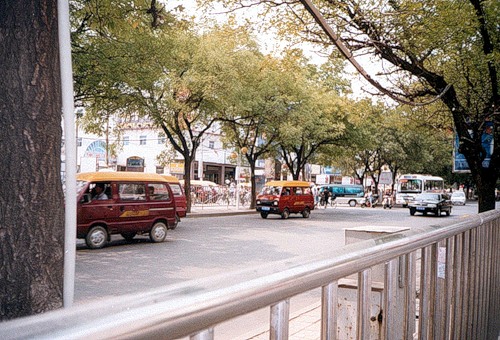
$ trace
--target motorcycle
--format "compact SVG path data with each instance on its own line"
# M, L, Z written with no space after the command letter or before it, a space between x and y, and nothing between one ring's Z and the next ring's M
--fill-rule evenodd
M365 199L363 203L361 205L362 208L366 207L370 207L374 208L377 204L378 199L378 195L376 194L373 195L365 197Z
M384 209L392 209L393 204L392 200L392 196L390 195L384 195L384 197L382 203Z

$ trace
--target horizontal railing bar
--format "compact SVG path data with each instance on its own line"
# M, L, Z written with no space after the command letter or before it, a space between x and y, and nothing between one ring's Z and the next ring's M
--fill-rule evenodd
M66 339L91 338L96 339L141 337L154 338L177 338L194 334L227 320L279 302L306 291L327 285L332 282L423 247L500 218L500 211L490 211L477 215L473 215L454 225L421 227L404 232L348 245L333 251L310 258L296 258L238 272L162 287L145 292L109 298L35 316L18 319L0 324L0 339L22 338L35 338Z

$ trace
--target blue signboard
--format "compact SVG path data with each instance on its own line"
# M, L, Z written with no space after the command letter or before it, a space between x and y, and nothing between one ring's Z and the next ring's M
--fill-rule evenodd
M493 129L493 122L486 122L481 138L482 148L483 152L482 157L482 168L489 168L492 153L494 148ZM459 152L459 141L458 134L455 133L453 153L453 172L460 173L469 173L470 169L466 159L464 155Z

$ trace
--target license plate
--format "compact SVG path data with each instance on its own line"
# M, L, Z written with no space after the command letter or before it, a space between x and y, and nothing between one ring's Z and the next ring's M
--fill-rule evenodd
M270 209L270 207L262 207L261 210L264 211L269 211Z
M425 207L418 207L415 209L420 210L425 210Z

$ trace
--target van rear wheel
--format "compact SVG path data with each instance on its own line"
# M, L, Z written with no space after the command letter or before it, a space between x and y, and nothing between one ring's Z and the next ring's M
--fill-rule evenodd
M302 213L302 216L305 218L309 218L310 216L310 210L307 206Z
M288 219L288 218L290 214L289 210L286 208L285 208L282 213L281 216L282 219Z
M350 208L351 207L355 207L357 203L356 200L350 200L349 203Z
M92 249L98 249L103 248L106 244L108 240L109 236L106 229L104 227L100 226L94 226L96 227L92 227L86 236L85 240L88 247Z
M163 222L158 222L153 225L153 226L150 232L150 237L151 241L157 243L162 242L165 240L167 233L167 225Z

